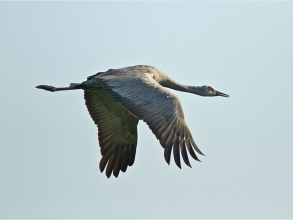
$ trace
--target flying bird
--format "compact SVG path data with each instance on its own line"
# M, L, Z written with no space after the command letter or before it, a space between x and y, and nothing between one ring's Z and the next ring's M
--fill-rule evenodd
M191 167L188 156L187 151L193 159L200 161L194 151L202 155L204 155L199 149L194 141L185 119L181 103L178 97L164 87L184 92L187 92L202 96L216 96L229 97L229 96L214 89L210 86L189 86L178 83L167 75L154 67L146 65L138 65L128 67L116 69L110 69L105 72L100 72L87 78L87 80L81 83L71 83L69 87L56 87L45 85L39 85L36 88L54 92L59 91L80 89L84 90L84 97L87 108L91 117L98 128L98 139L102 156L99 166L101 173L106 167L106 176L109 178L113 172L114 177L118 177L120 171L125 172L128 166L132 166L134 162L137 144L137 125L139 120L146 122L164 149L164 158L169 165L172 151L176 165L181 169L180 153L185 164Z

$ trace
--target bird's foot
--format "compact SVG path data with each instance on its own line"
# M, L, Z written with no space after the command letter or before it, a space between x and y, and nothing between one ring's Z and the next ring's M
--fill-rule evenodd
M55 92L56 90L56 88L52 86L44 85L38 85L40 86L36 86L36 88L41 89L48 91Z

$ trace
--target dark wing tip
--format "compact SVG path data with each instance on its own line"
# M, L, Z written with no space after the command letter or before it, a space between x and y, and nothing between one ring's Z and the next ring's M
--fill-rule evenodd
M196 144L195 143L193 139L191 137L191 140L190 140L193 147L198 153L204 156L205 156L200 150Z

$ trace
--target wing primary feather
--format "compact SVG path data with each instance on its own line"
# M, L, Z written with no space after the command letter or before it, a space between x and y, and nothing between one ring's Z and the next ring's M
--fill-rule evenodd
M184 161L187 166L191 167L191 165L189 161L186 149L186 147L184 139L180 139L180 144L181 154Z
M119 174L120 169L121 169L123 157L124 157L125 149L121 149L117 157L113 170L113 175L117 178Z
M177 166L181 169L180 155L179 146L179 140L177 134L176 137L175 141L173 145L173 150L174 160Z
M169 165L170 165L170 161L172 149L172 143L170 144L165 146L164 155L165 160L168 164Z
M158 129L156 131L156 136L160 138L161 140L163 133L167 132L166 128L167 129L168 128L168 124L169 123L165 122L163 123L162 123Z
M112 154L112 153L114 150L114 148L112 148L104 155L103 155L102 159L100 161L99 167L101 172L102 172L104 171L105 167L106 166L109 159Z
M106 172L106 176L109 178L111 175L116 161L118 154L120 151L118 153L117 148L112 154L107 165Z
M100 141L100 145L103 146L100 151L101 151L102 156L103 155L106 154L109 150L113 148L113 145L114 147L116 143L120 143L117 141L121 140L118 136L117 138L114 136L113 135L109 141L106 140L108 139L102 139L104 140Z
M128 164L130 166L132 166L134 162L135 158L136 150L136 148L132 147L130 151L129 159Z
M204 155L199 149L192 138L190 140L194 149L200 154L204 156Z
M156 117L158 118L151 119L149 123L149 126L154 134L156 135L157 132L161 126L165 121L165 119L161 117Z
M171 144L174 137L174 133L171 129L169 125L166 129L166 133L165 131L160 138L160 142L161 146L163 146Z
M126 172L129 161L130 153L131 148L129 147L127 148L126 149L124 155L123 162L122 160L121 170L122 172Z
M190 140L187 140L186 142L187 148L189 152L189 153L193 158L194 159L200 162L200 161L196 155L190 143Z

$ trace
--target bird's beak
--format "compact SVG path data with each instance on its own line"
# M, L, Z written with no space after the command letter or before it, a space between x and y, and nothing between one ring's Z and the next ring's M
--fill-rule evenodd
M219 96L228 97L230 96L224 93L218 92L220 91L216 91L216 95Z

